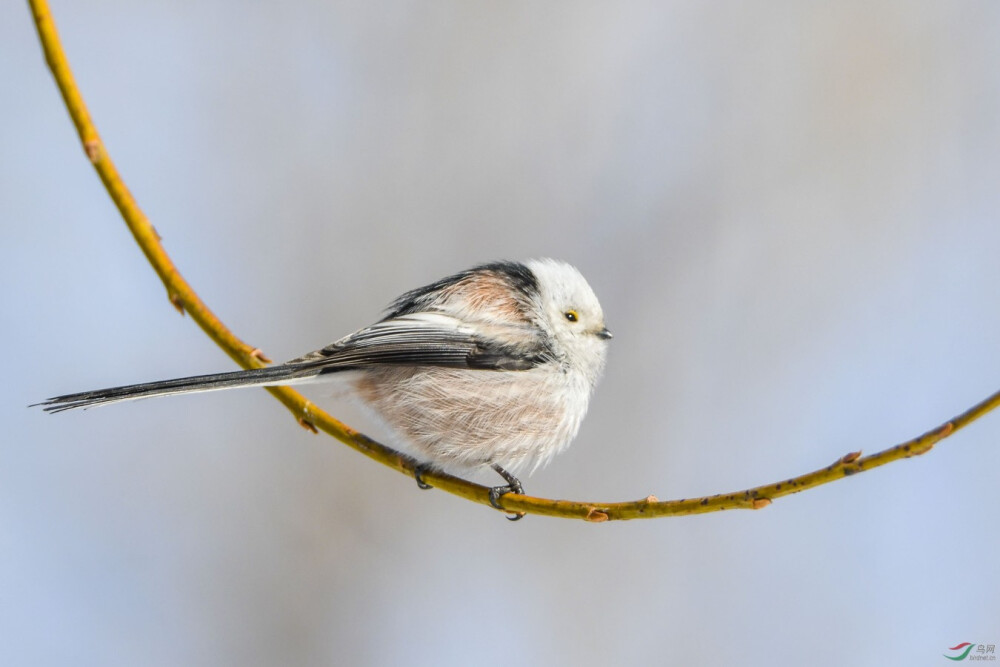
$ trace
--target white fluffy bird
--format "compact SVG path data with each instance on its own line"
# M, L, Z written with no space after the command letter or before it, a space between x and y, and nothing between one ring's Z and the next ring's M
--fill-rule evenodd
M384 318L323 348L277 366L167 380L57 396L40 404L50 413L149 397L243 387L285 385L338 379L346 383L356 397L388 426L401 446L419 460L422 468L471 469L491 465L508 483L491 489L491 501L495 506L502 493L524 493L515 473L535 470L565 448L576 435L605 362L609 333L598 299L579 271L565 262L545 259L522 262L498 262L481 265L407 292L393 302Z

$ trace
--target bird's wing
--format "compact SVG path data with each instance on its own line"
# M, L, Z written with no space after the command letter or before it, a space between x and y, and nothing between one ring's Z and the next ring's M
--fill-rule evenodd
M540 333L534 327L517 325L471 325L448 315L424 312L390 318L360 330L319 350L290 361L286 365L306 364L320 366L331 371L386 365L414 365L501 370L527 370L552 358L550 350Z

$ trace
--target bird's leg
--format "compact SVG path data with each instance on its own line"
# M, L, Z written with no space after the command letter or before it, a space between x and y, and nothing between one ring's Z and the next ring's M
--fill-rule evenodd
M413 474L418 486L421 490L426 490L434 487L423 480L422 475L430 469L430 465L425 463L419 463L415 465Z
M500 510L505 510L499 504L500 497L508 493L512 493L523 495L524 491L521 482L513 475L497 464L494 463L490 466L505 479L508 485L491 487L489 494L489 499L492 506ZM524 517L525 513L518 512L506 517L509 521L515 521Z

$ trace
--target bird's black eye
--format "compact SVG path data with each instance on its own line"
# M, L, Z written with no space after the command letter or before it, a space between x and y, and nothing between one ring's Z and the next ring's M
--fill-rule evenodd
M564 313L567 320L571 322L578 322L578 313L574 310L570 310Z

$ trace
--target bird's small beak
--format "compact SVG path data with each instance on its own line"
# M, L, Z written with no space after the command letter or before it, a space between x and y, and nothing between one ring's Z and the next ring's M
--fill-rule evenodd
M613 338L612 333L605 327L595 333L600 338L605 340L609 340Z

